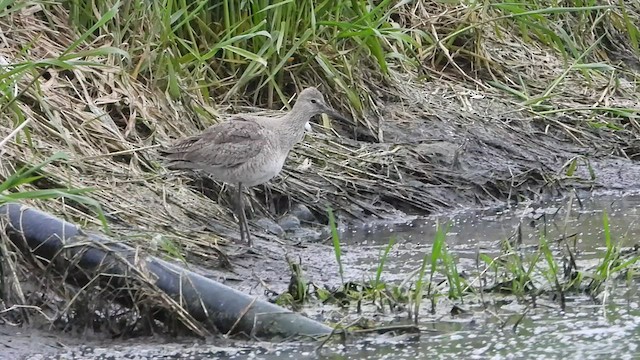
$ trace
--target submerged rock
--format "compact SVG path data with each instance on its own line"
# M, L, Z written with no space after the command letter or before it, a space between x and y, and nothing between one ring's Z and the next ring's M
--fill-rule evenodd
M313 213L306 205L299 203L300 204L296 204L291 208L290 213L295 216L301 221L310 222L317 222L317 220L314 214Z
M299 218L291 214L288 214L281 218L278 222L279 226L285 231L295 230L300 228L301 223Z
M317 229L311 228L307 228L304 227L296 229L290 237L292 239L293 239L305 242L316 242L324 240L326 237L323 232Z
M255 221L255 224L263 229L268 232L280 237L284 236L285 232L285 230L277 223L273 220L269 218L264 217Z

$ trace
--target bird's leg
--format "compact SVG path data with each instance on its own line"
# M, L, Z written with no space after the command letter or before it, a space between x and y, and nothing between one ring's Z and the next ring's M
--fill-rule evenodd
M238 219L241 241L245 242L245 234L243 216L244 212L244 208L242 194L242 184L238 182L237 191L237 195L236 208Z
M238 205L240 210L239 213L240 232L241 236L241 241L244 241L246 235L246 240L249 246L252 247L252 242L248 224L246 214L244 207L242 189L242 183L238 183Z

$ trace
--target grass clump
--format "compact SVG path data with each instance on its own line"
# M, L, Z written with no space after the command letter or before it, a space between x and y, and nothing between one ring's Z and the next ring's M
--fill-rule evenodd
M371 8L366 2L358 1L351 6L345 3L325 1L320 3L287 1L272 4L267 1L253 1L249 3L227 0L216 3L202 0L193 2L171 1L141 5L115 3L120 9L119 17L103 28L104 34L112 34L119 43L129 44L132 61L126 65L134 69L134 76L150 77L175 98L181 98L181 90L187 88L207 98L211 96L226 99L241 97L245 99L264 99L269 107L274 103L287 104L292 90L290 85L302 82L322 82L347 94L352 109L361 112L364 108L360 92L354 92L352 83L364 80L358 68L360 61L376 66L384 73L388 73L388 61L394 55L408 58L405 54L416 50L417 43L407 29L391 26L389 19L400 11L397 3L386 0ZM113 4L88 1L73 1L68 4L72 21L81 30L95 25L94 14L106 11Z
M582 265L578 262L580 255L563 241L549 242L544 233L540 234L535 248L522 246L516 239L504 240L498 255L478 254L478 262L475 271L466 267L464 275L459 271L461 267L456 257L447 249L446 238L449 226L438 226L432 243L421 258L415 271L408 271L406 264L401 267L403 272L409 272L403 281L385 281L385 266L390 261L389 252L397 244L395 238L380 249L380 254L371 279L359 281L346 278L339 287L330 288L313 285L316 291L307 294L310 299L338 305L342 317L351 318L355 316L369 318L379 315L385 315L383 322L405 318L419 325L434 317L439 320L445 310L454 316L463 314L470 308L493 316L496 304L518 302L526 307L514 328L530 310L537 307L541 299L554 303L563 311L567 310L567 299L586 295L597 303L605 301L619 279L632 279L637 273L639 255L636 248L623 250L621 245L612 240L607 212L603 216L603 239L604 249L596 264ZM423 314L422 309L430 303L429 314ZM377 320L367 326L374 327L381 325ZM345 265L339 264L343 270Z
M295 89L303 84L320 84L337 92L333 100L349 108L371 137L378 138L378 126L361 115L377 103L374 93L381 81L392 90L397 74L464 79L485 89L495 86L519 98L533 112L557 110L564 90L558 87L575 70L591 83L617 69L611 59L623 51L638 54L638 28L632 19L637 18L639 9L633 4L624 3L601 5L572 2L550 6L545 2L471 3L466 6L435 2L381 1L374 5L365 1L339 2L253 1L249 3L233 0L212 3L206 0L187 2L171 0L144 5L115 2L76 1L65 3L72 23L81 32L93 27L95 35L112 37L116 43L126 45L131 58L122 63L134 77L148 80L178 100L185 98L184 89L204 103L241 99L271 107L278 104L286 105ZM543 46L558 54L563 74L551 73L538 83L539 73L515 73L509 68L510 54L501 51L499 43L515 41L514 56L528 46ZM118 15L103 23L96 15L108 13L118 8ZM209 114L207 105L191 103L200 114ZM631 108L608 107L614 112L632 114ZM537 86L548 82L549 77L556 79L545 89L538 91ZM616 48L622 38L629 46ZM522 60L536 64L536 58Z
M42 171L44 167L55 162L67 160L66 154L62 153L57 153L38 164L31 166L24 166L9 176L0 183L0 206L5 203L32 200L54 199L63 198L67 201L80 205L84 205L94 210L104 229L108 231L108 226L106 218L99 203L86 195L91 189L58 188L40 189L25 189L25 188L46 178L46 172Z

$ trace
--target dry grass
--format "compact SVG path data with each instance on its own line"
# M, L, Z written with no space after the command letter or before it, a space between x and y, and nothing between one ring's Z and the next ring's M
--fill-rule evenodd
M561 167L576 154L624 153L631 157L638 151L629 144L637 138L636 113L616 118L615 111L591 111L592 106L631 107L638 103L636 73L626 70L618 72L579 71L565 72L565 60L552 49L520 38L503 23L497 22L459 38L455 53L430 44L417 57L425 60L421 69L392 66L382 88L374 71L355 67L370 83L361 92L371 106L369 112L354 124L331 124L331 129L317 125L314 132L291 156L281 177L254 191L251 202L255 216L274 216L288 209L273 205L283 198L305 203L321 217L330 205L339 216L364 220L369 217L392 218L402 216L403 212L424 214L456 206L478 206L523 196L535 196L548 184L564 178ZM92 63L65 69L51 66L3 115L5 120L0 123L0 138L5 138L21 123L28 120L28 126L4 145L0 173L5 177L22 164L34 162L60 150L70 154L70 161L45 167L46 179L33 186L45 187L94 188L91 196L102 204L116 235L143 234L129 239L147 245L152 238L179 244L179 251L215 258L222 252L219 246L235 235L235 221L223 188L215 184L205 191L188 177L165 171L158 162L156 148L170 143L176 138L195 133L232 112L224 103L212 107L201 91L183 92L179 102L150 85L140 76L133 78L114 56L85 58ZM4 45L0 54L9 64L53 58L63 53L78 35L67 25L66 13L60 6L44 11L36 5L0 19ZM439 38L457 26L454 19L475 20L464 16L465 8L421 3L402 20ZM90 209L63 199L57 201L27 202L93 228L100 223ZM108 37L101 37L82 46L96 49L113 43ZM21 90L26 88L38 71L14 79ZM532 102L558 78L563 78L551 91L554 96ZM332 103L348 107L348 102L338 93L332 95ZM424 83L415 80L420 73L427 73L431 81ZM504 87L527 96L520 99ZM491 82L502 84L502 88L492 87ZM311 71L308 81L316 80Z
M45 168L47 181L63 187L76 188L95 187L92 197L104 205L110 219L116 224L120 222L151 231L171 226L179 233L181 229L190 229L211 216L229 220L229 211L177 180L163 178L164 171L159 169L153 148L171 141L169 136L178 137L205 127L190 112L170 101L161 94L155 94L141 83L130 78L128 74L106 59L92 59L103 66L78 66L70 70L48 69L37 86L30 88L16 104L20 112L29 123L29 137L21 133L4 147L1 166L3 175L11 174L20 164L36 161L61 150L72 158L64 164L56 164ZM64 51L75 35L63 27L51 29L51 25L27 14L14 14L9 18L1 19L3 30L14 36L6 37L2 56L11 63L47 57L54 57ZM39 204L51 211L96 224L96 219L84 209L77 209L62 201ZM3 137L10 133L18 119L1 123ZM20 53L22 44L34 41L28 59L23 58ZM20 89L30 82L32 75L17 79ZM10 32L12 26L19 26L25 30ZM104 44L91 44L98 47Z
M155 286L156 279L147 269L144 258L138 251L116 251L106 243L101 243L81 235L64 247L51 259L46 259L26 250L26 239L19 240L15 229L10 240L4 230L0 236L0 248L4 269L8 270L4 276L6 293L0 298L3 304L2 319L14 324L43 324L55 327L62 331L91 332L104 332L112 336L130 336L134 334L148 334L159 331L177 333L183 330L202 337L216 331L193 319L180 303ZM90 266L82 258L88 253L97 251L105 255L101 263ZM2 229L11 229L3 217L0 221Z

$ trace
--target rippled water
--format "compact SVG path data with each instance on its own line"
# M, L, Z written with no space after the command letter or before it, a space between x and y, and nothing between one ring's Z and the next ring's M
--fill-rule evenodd
M358 343L317 351L299 348L286 350L253 353L255 359L306 359L316 358L339 359L450 359L454 358L481 359L636 359L640 353L639 344L640 311L636 301L628 303L613 303L604 307L581 304L566 312L554 311L540 311L540 314L531 314L525 318L515 331L509 326L502 328L497 324L479 327L468 325L459 330L433 335L424 333L420 338L412 337L382 338L375 341L362 341Z
M386 247L391 237L395 237L396 243L390 255L389 267L385 274L391 276L395 273L400 280L411 266L418 266L425 252L429 252L438 226L450 225L446 240L449 250L456 255L463 267L475 266L477 252L494 256L499 254L500 243L507 239L514 240L519 237L526 250L527 244L533 251L539 243L539 236L544 235L549 242L554 242L566 236L579 253L580 259L584 261L598 256L604 249L603 213L607 212L613 241L622 246L632 246L639 242L640 226L640 194L628 194L624 196L616 195L604 195L549 202L532 206L525 205L497 210L463 212L424 219L416 219L409 222L396 224L372 224L366 228L344 229L342 237L347 243L344 249L351 270L359 269L362 274L371 274L378 264L376 258L372 259L370 253L362 249L376 249L380 251Z
M440 359L458 358L479 359L640 359L640 300L636 286L622 286L611 290L603 303L594 301L586 296L568 297L565 312L551 299L538 299L535 309L517 301L494 298L488 302L501 302L500 306L486 311L477 304L467 304L468 312L461 316L442 315L438 318L428 317L420 327L437 329L435 333L424 333L419 336L378 337L374 340L364 340L318 351L302 348L254 353L255 358L266 359L288 358L293 359L317 358L338 359ZM630 194L625 196L609 195L551 202L533 207L524 205L502 210L467 212L427 219L416 219L406 223L392 225L386 224L371 225L365 229L347 229L343 232L345 256L345 267L350 269L350 276L371 278L378 263L378 258L372 258L370 249L383 250L392 235L396 237L396 244L390 254L384 274L387 281L391 278L401 280L418 267L425 252L429 252L437 224L452 224L447 237L448 248L458 259L459 270L475 267L477 252L497 256L503 239L517 239L518 230L525 250L529 244L533 252L542 233L550 241L561 238L566 234L575 245L579 261L584 265L604 252L603 213L608 213L613 242L626 246L637 244L640 231L640 195Z

